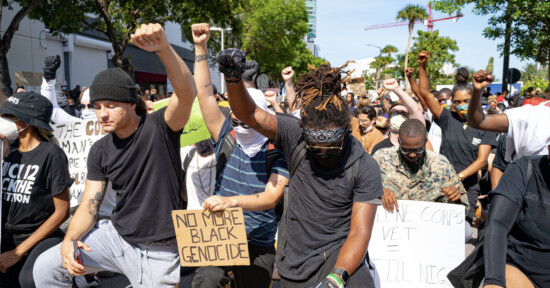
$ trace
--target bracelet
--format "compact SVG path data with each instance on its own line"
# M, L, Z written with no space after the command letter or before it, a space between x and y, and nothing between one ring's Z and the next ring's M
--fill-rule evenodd
M340 288L344 288L344 285L342 281L339 276L333 273L331 273L325 278L327 278L337 285Z

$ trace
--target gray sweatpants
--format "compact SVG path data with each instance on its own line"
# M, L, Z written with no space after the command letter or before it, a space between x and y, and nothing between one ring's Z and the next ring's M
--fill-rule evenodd
M82 250L83 261L88 273L94 273L102 271L112 271L126 275L134 288L143 287L176 287L180 279L180 264L177 246L159 246L131 245L121 238L109 220L100 220L93 229L81 240L93 250L89 252ZM72 275L63 267L59 244L46 251L38 257L35 263L33 273L36 287L72 287Z

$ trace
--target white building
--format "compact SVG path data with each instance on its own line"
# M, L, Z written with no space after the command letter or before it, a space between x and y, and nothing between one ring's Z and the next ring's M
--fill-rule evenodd
M65 35L58 37L51 35L42 22L25 17L14 36L7 56L13 90L17 83L24 85L27 90L39 91L41 82L44 57L48 56L61 55L61 66L57 71L57 84L67 84L71 90L77 85L89 87L95 75L101 71L114 66L110 60L112 56L112 46L105 35L94 31L82 33ZM125 51L124 56L130 55L134 70L134 78L143 90L155 88L162 94L166 89L166 72L160 60L155 54L144 51L130 44ZM170 43L192 71L194 67L194 56L191 43L185 39L179 25L175 23L167 23L165 29ZM0 29L0 33L4 33L10 22L19 9L15 6L13 10L6 9L2 10L2 21ZM220 89L220 75L216 68L211 71L212 82ZM217 37L214 32L213 37Z

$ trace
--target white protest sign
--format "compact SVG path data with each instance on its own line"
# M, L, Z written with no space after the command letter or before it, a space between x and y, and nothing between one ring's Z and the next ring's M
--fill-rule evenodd
M378 207L368 250L371 262L375 268L373 275L376 287L383 288L412 287L452 287L446 275L465 259L465 208L461 205L418 201L398 200L400 211L392 213L388 212L380 205Z
M106 134L103 130L100 122L93 120L78 120L76 121L52 125L55 137L58 139L60 146L66 154L69 162L69 169L71 177L76 180L70 189L70 207L78 206L82 198L87 177L87 160L89 151L92 145Z

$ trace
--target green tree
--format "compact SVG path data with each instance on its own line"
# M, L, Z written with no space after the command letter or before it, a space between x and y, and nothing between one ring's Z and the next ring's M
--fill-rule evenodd
M388 55L390 58L392 53L397 53L399 51L397 47L391 45L387 45L383 48L381 49L381 53L389 54Z
M483 34L487 39L503 39L508 31L510 36L510 53L524 59L531 59L544 64L548 67L547 77L550 77L550 1L516 0L486 0L482 1L460 0L431 0L434 9L448 13L453 13L458 12L468 4L473 3L472 10L474 14L481 15L491 15ZM504 53L505 45L502 43L498 45L499 50ZM508 20L511 25L509 31L505 28Z
M527 63L523 68L523 70L521 74L521 80L525 82L527 81L531 81L538 76L540 76L537 66L535 63Z
M263 74L267 74L273 84L282 81L281 72L286 66L299 64L296 68L297 74L307 71L307 64L316 64L314 63L305 63L311 61L315 62L323 60L316 60L306 47L306 45L303 41L304 37L308 31L307 23L308 19L304 0L250 0L250 6L245 10L244 17L244 28L242 38L242 48L246 53L248 57L255 60L259 63L260 69L258 75Z
M420 5L409 4L398 12L396 19L399 21L408 21L409 34L405 58L404 66L404 70L406 70L408 66L409 52L410 45L415 22L420 20L424 20L429 17L427 12L425 8ZM408 80L406 80L406 86L408 89L409 85Z
M120 67L130 73L133 69L130 59L123 56L125 50L130 43L130 36L141 23L164 23L171 21L182 24L182 29L189 30L192 23L207 22L222 26L232 26L239 34L239 14L234 11L242 11L242 4L244 0L227 0L223 1L207 0L202 1L182 0L55 0L41 3L30 15L32 18L40 20L49 28L57 32L68 33L80 32L86 29L100 32L107 36L112 45L114 53L112 61L116 67ZM190 40L190 30L187 35Z
M0 38L0 81L2 85L2 94L0 98L0 106L8 98L4 95L10 95L11 81L7 57L13 37L18 30L21 22L29 13L39 5L42 0L9 0L5 1L0 1L0 19L1 21L4 8L13 9L19 9L15 15L11 20L7 28L1 27L5 32Z
M418 65L418 54L422 51L430 51L430 56L428 68L428 76L430 80L431 87L435 88L436 85L443 84L440 82L448 79L448 76L443 73L443 67L447 64L456 67L455 56L453 52L459 51L456 41L444 36L439 36L439 30L435 30L434 32L426 32L418 30L418 36L413 38L415 41L410 52L410 59L414 59L417 61L411 61L409 66L415 68L415 77L417 77Z

